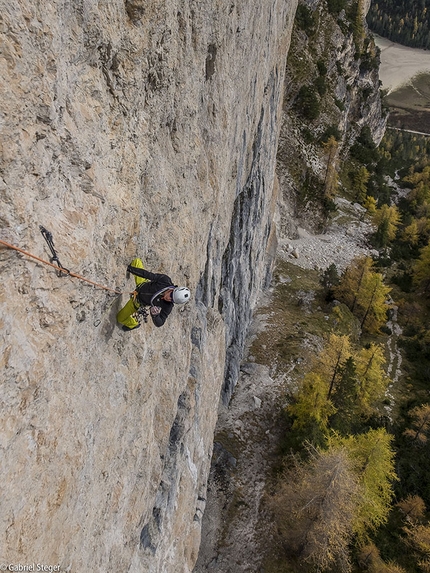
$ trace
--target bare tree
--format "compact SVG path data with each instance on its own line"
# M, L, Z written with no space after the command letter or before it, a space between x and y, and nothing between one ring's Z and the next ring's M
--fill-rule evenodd
M338 572L346 573L351 570L348 547L352 535L354 515L358 501L358 487L357 478L353 471L345 448L340 448L322 451L309 447L309 459L305 464L293 457L290 467L281 483L280 489L275 496L273 505L280 534L288 551L298 556L300 560L313 566L319 571L323 571L335 565Z
M421 406L413 408L409 413L413 420L412 427L405 430L404 435L412 439L413 442L423 445L427 443L428 438L428 434L430 431L430 404L426 404Z

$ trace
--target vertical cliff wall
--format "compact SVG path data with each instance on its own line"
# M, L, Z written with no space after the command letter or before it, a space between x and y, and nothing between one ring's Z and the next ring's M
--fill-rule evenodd
M13 4L2 2L2 134L0 239L48 260L50 253L38 229L41 224L50 230L63 266L105 286L119 288L124 294L119 298L71 277L58 277L53 269L7 248L0 247L1 367L0 559L1 563L58 565L61 571L189 572L196 560L219 395L227 399L234 387L243 340L257 291L269 275L267 252L273 250L274 169L285 64L296 0L227 1L155 0L48 2L19 0ZM126 265L137 254L151 271L164 272L193 291L193 301L185 307L175 309L164 328L156 329L150 324L125 335L115 324L115 315L134 286L125 276Z

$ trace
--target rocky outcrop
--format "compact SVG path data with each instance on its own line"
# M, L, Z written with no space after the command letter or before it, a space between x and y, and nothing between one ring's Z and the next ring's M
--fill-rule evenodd
M281 216L278 227L281 237L290 238L297 237L297 225L316 233L324 229L323 186L327 168L327 157L321 142L334 134L339 143L336 156L337 172L341 172L341 164L347 157L349 149L365 126L369 129L375 143L379 144L385 131L387 116L382 111L379 87L379 55L373 40L367 33L367 27L363 14L360 28L358 15L351 16L351 8L358 5L353 2L346 2L346 9L336 14L330 14L325 3L312 0L305 0L300 3L307 17L294 27L292 43L287 66L286 85L277 168L282 196ZM299 95L304 87L309 88L314 106L312 115L303 113L303 101ZM363 9L367 12L368 4L362 4Z
M62 265L92 281L123 291L122 298L71 277L58 277L53 268L1 247L1 355L2 387L0 559L9 564L39 563L69 571L189 572L196 561L219 397L227 400L237 379L238 363L257 291L270 275L270 257L274 244L273 214L275 203L274 168L285 65L296 1L220 2L114 0L96 4L87 0L69 3L22 0L3 6L1 76L3 81L0 239L46 260L51 255L38 229L41 224L50 230ZM175 282L190 286L194 300L184 308L176 308L163 329L147 324L135 332L124 334L115 324L116 313L135 284L125 278L126 265L137 254L149 269L168 273Z

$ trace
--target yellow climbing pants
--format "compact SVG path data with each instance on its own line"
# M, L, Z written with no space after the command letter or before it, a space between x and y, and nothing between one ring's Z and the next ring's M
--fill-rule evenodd
M118 312L117 317L117 321L121 324L131 329L135 328L139 323L133 316L139 308L139 303L132 296L124 307ZM142 261L138 258L135 258L130 264L131 266L139 268L144 268ZM134 276L135 282L137 287L143 283L149 282L149 280L138 276Z

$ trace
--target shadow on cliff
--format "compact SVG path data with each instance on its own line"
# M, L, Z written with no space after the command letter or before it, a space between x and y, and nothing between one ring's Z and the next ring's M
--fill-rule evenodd
M121 296L117 296L113 301L108 300L102 312L102 315L99 320L95 322L95 326L99 326L101 337L102 335L107 343L112 337L112 335L115 329L118 328L118 324L116 318L118 311L120 310Z

